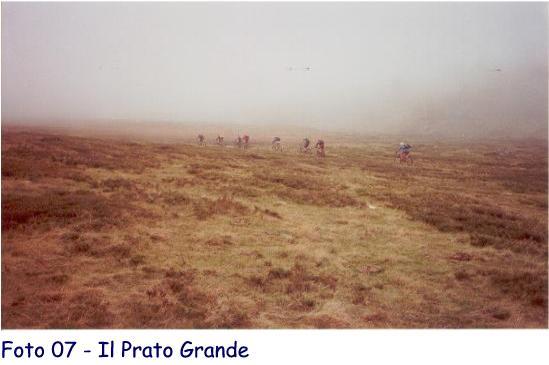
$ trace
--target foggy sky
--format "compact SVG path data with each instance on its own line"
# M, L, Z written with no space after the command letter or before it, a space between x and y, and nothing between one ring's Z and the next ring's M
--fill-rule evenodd
M510 135L547 134L547 14L547 5L542 3L119 3L2 3L2 121L63 120L77 124L85 120L121 120L269 124L291 124L320 128L377 132L412 131L420 133L480 133Z

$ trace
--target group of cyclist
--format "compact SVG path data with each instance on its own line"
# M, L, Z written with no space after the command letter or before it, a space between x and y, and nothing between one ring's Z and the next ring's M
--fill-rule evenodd
M412 162L410 154L412 146L406 143L401 142L397 151L396 152L396 158L400 160L400 162ZM237 147L246 149L249 145L250 137L246 135L236 137L235 144ZM321 157L325 157L325 143L322 139L318 139L314 147L316 151L317 156ZM300 146L300 153L307 153L311 152L311 143L308 138L304 138ZM272 151L282 151L281 138L279 137L274 137L272 141ZM205 139L204 135L200 134L198 136L198 144L202 146L206 145ZM224 145L224 136L218 135L215 141L217 145Z
M323 140L319 139L316 144L315 147L317 151L317 155L323 157L325 156L325 144ZM311 150L310 141L308 138L304 138L301 145L300 146L300 152L305 153L309 153ZM275 151L280 151L282 150L280 137L274 137L272 143L272 149Z

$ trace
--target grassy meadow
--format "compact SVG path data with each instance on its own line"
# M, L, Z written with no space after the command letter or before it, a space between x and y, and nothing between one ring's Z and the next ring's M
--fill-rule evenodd
M2 131L2 328L428 328L547 327L547 141L468 142L446 141L412 141L414 165L394 163L395 141L372 140L331 143L327 136L326 158L297 153L297 144L284 143L284 152L272 152L268 143L254 143L248 150L219 146L71 136L33 131Z

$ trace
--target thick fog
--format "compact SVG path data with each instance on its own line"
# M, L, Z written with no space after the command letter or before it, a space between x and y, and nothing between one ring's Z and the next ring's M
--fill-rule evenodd
M284 124L335 130L370 132L475 135L547 135L548 22L547 4L540 3L126 3L2 3L2 122L65 121L76 124L91 120L174 121L197 123L233 123L263 125Z

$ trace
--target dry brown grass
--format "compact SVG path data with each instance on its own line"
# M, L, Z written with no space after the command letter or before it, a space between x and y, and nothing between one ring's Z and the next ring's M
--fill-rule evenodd
M415 142L415 166L395 165L392 144L376 140L366 144L355 141L328 148L325 160L290 152L272 153L269 146L255 145L248 151L210 146L200 148L193 145L140 143L29 132L7 132L2 135L2 322L4 328L224 328L471 327L547 327L547 146L534 141L514 142L503 157L492 144Z
M194 208L196 217L200 220L204 220L212 217L216 215L237 215L246 214L249 210L246 206L235 200L234 198L225 195L221 197L213 200L205 198L195 201Z
M29 226L45 225L58 227L62 227L80 221L88 222L90 228L101 228L107 226L123 224L126 220L124 213L131 209L133 214L138 213L137 209L130 204L114 197L107 198L92 192L83 190L72 191L57 189L51 189L35 194L31 192L21 191L7 192L2 195L2 229L6 231L14 229L23 229Z
M486 153L469 156L455 156L451 154L444 161L439 154L434 161L425 162L413 169L401 168L384 169L376 174L381 180L373 189L361 188L356 191L360 195L375 198L390 207L406 211L413 219L420 220L432 225L444 232L466 232L470 234L472 244L476 246L494 246L498 248L509 248L515 251L528 251L547 255L547 225L543 218L544 214L543 209L547 207L547 158L538 158L547 155L543 145L536 144L530 147L530 154L516 155L508 155L501 161L484 160L480 156L492 154ZM537 209L538 214L527 213L522 210L522 206ZM373 166L362 167L364 170L379 169L378 163L372 162ZM525 195L532 198L527 204L523 204ZM538 157L532 161L521 159L532 159L532 155ZM481 146L473 146L479 149L487 147Z

